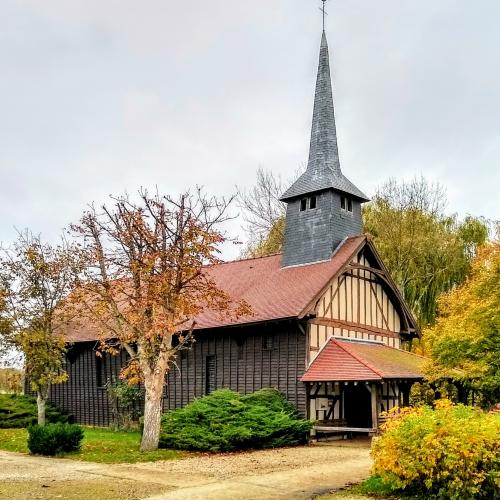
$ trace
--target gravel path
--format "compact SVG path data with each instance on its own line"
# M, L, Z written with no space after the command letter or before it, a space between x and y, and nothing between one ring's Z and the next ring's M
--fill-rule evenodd
M362 479L368 475L370 463L368 442L348 442L341 442L301 447L240 453L195 456L179 460L149 463L108 465L74 461L74 460L34 457L0 451L0 483L6 485L16 483L24 488L31 483L40 491L40 495L33 498L51 498L48 491L40 490L40 482L47 482L59 488L66 481L79 481L88 485L86 494L80 498L90 498L89 492L103 483L123 486L122 491L115 497L112 492L99 498L148 498L152 500L169 499L275 499L280 498L295 499L308 499L316 494L328 491ZM31 498L28 494L15 498ZM73 492L71 498L79 498ZM131 481L134 487L127 486Z

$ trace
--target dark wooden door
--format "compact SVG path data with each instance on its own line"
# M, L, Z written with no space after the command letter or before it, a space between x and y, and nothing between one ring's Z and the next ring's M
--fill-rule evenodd
M349 427L372 428L371 406L371 394L368 389L364 384L359 384L355 386L351 385L347 386L344 391L344 412L345 418Z
M208 355L206 358L206 394L210 394L212 392L216 390L216 355Z

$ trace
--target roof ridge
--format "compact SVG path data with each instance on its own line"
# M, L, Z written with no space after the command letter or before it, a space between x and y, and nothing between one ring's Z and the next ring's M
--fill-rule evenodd
M329 258L323 261L317 262L312 262L300 265L301 266L307 266L327 262L331 261L336 254L342 247L347 241L362 238L366 239L368 237L364 234L355 235L347 236L335 250ZM210 267L213 265L219 265L256 260L269 258L278 256L284 254L281 252L276 252L267 255L254 257L246 257L244 258L225 261L218 262L218 263L206 266L206 267ZM290 267L300 267L297 265L293 266L287 266ZM281 268L286 269L287 268Z
M210 264L204 267L211 267L215 265L219 265L230 264L240 262L250 261L264 259L277 256L282 255L282 252L276 252L278 253L274 253L262 256L254 257L248 257L236 259L225 261L221 261L214 264Z
M405 354L410 354L423 360L424 360L428 361L430 358L421 355L410 351L407 351L403 349L398 349L398 348L386 345L386 347L400 351L407 353Z
M336 344L347 353L364 365L373 372L381 378L383 379L384 378L382 373L381 373L369 363L367 362L358 355L345 347L345 345L340 345L342 344L338 342L342 340L342 339L331 337L336 340L335 341ZM375 345L379 345L383 347L386 344L373 344Z

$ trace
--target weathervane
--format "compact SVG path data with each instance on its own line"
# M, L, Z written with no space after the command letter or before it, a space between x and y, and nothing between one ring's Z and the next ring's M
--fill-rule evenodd
M325 16L328 15L328 14L325 9L325 4L327 0L321 0L323 4L320 10L322 13L323 31L325 31Z

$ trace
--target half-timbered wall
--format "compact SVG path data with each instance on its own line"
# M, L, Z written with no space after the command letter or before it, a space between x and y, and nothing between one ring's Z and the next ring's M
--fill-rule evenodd
M389 411L395 407L400 407L408 404L409 392L411 385L408 381L392 380L386 380L374 383L365 382L361 381L357 382L324 382L310 383L308 387L309 399L309 403L308 407L310 420L334 423L339 422L348 418L345 397L347 392L355 388L366 388L367 391L377 390L376 404L377 406L377 413ZM370 413L370 404L368 401L366 405L362 410L366 413Z
M285 394L288 400L294 404L302 415L306 416L306 400L305 385L299 381L305 370L306 345L305 336L300 329L297 322L289 321L251 327L231 328L200 332L192 348L181 353L167 378L167 386L163 402L164 410L181 407L214 389L229 388L244 394L268 387L276 388ZM67 382L52 386L49 398L51 402L73 414L77 423L100 426L111 425L112 416L105 386L106 381L116 377L126 362L126 352L121 352L117 357L105 353L101 359L95 355L96 342L83 342L74 344L69 354L66 368L70 377ZM207 375L212 377L208 382Z
M338 420L344 418L341 386L339 382L319 382L311 384L310 388L309 409L309 416L311 420Z
M315 317L309 323L309 363L313 360L328 338L333 336L369 340L381 341L392 347L401 348L400 334L401 318L393 302L384 289L383 282L376 274L365 269L350 268L332 281L318 302ZM354 259L354 263L364 267L370 267L374 265L361 253Z
M381 386L380 397L380 411L388 411L398 406L402 406L403 402L402 399L402 392L397 381L384 381Z

